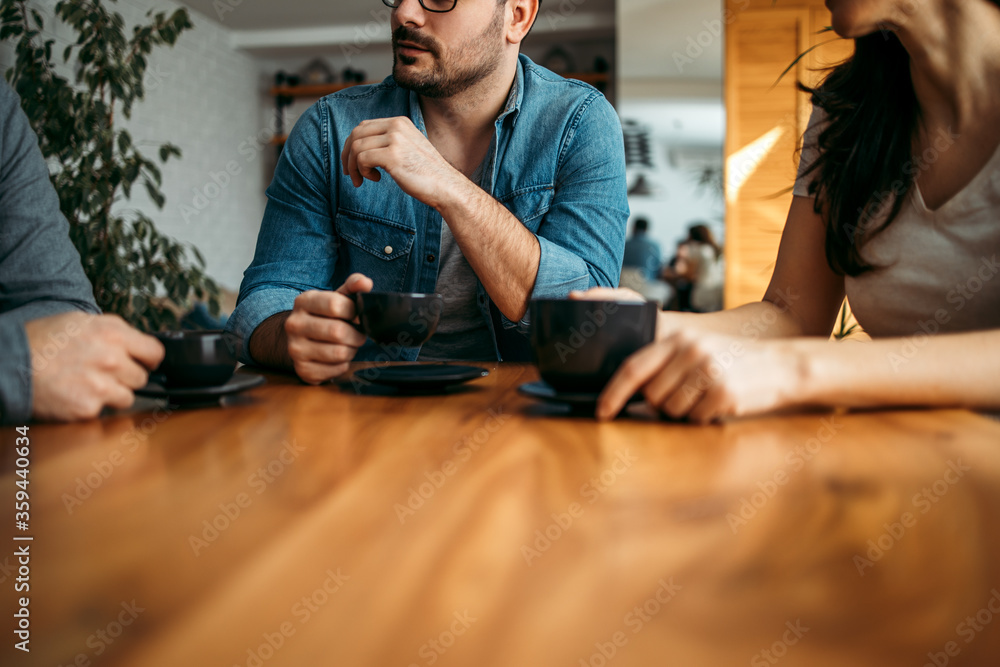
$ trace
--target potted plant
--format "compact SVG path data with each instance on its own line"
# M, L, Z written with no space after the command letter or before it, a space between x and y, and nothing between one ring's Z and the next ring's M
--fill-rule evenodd
M158 163L143 155L117 120L130 117L134 105L143 99L147 58L155 47L174 45L181 34L193 26L184 8L171 14L147 12L148 24L135 26L128 37L123 17L99 0L62 0L54 5L54 17L72 28L78 38L61 52L65 66L58 66L54 59L55 40L44 38L45 16L22 0L0 0L0 41L14 41L17 61L5 76L17 93L36 134L76 247L99 304L105 312L116 313L141 330L154 331L179 327L181 315L197 301L206 301L213 315L219 312L217 284L204 273L204 259L192 246L193 260L188 258L188 247L159 233L151 219L143 212L122 209L115 204L129 199L135 186L143 187L157 207L163 209L162 178ZM160 164L182 154L177 146L166 142L157 150ZM68 70L75 79L71 82L61 73Z

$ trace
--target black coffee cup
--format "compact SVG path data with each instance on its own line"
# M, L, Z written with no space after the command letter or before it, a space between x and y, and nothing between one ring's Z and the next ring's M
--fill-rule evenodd
M633 302L566 300L535 300L530 303L531 341L536 363L543 380L558 391L577 393L596 393L601 391L625 359L633 353L654 340L658 306L652 302Z
M231 378L236 368L241 340L237 335L219 330L173 331L154 334L164 346L165 350L164 360L152 374L150 379L169 387L205 387L222 385Z
M358 311L361 331L377 343L385 345L395 344L404 347L417 347L423 345L435 332L439 323L443 307L443 297L439 294L426 294L382 292L355 293L354 299Z

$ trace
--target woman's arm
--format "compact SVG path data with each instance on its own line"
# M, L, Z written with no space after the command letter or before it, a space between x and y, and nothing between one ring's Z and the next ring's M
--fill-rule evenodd
M830 269L825 258L825 227L820 216L813 211L813 198L794 196L782 235L774 273L762 301L719 312L703 314L664 311L659 314L656 340L662 340L679 331L689 331L747 337L753 340L802 336L829 336L844 298L844 280ZM595 289L584 293L573 293L572 298L603 299L621 298L622 294L610 289Z
M801 336L829 336L844 298L844 280L829 268L825 258L825 227L821 218L813 209L813 198L795 196L790 207L779 248L775 269L762 301L715 313L701 314L666 312L661 313L657 332L659 340L681 329L749 337L753 339Z
M1000 329L976 332L930 336L919 334L911 337L883 339L870 342L831 344L805 340L795 341L796 352L803 361L803 376L800 388L803 404L856 407L909 406L953 406L991 410L1000 409Z
M699 423L808 406L853 407L923 406L1000 409L1000 330L982 332L889 339L866 343L834 342L809 338L757 341L736 337L680 331L637 352L624 363L600 397L597 414L600 419L614 418L636 392L641 391L649 405L675 418L689 418Z

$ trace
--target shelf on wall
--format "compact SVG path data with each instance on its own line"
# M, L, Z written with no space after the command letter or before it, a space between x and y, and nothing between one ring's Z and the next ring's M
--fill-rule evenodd
M368 85L377 82L366 82L362 83L341 83L288 86L278 86L272 87L270 92L272 96L291 97L321 97L358 85Z
M300 97L321 97L358 85L370 85L377 82L368 82L360 83L341 83L272 87L270 92L272 96L278 96L295 98ZM610 79L609 73L572 73L563 75L567 78L579 80L588 83L607 83Z

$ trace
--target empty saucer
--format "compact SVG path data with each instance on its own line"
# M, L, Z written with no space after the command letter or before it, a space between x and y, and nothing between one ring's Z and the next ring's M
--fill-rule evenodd
M451 386L464 383L474 379L489 376L489 370L480 367L446 364L417 364L409 365L390 366L383 368L374 367L360 370L354 373L355 380L362 383L366 382L393 387L399 390L427 392L439 391Z

